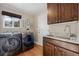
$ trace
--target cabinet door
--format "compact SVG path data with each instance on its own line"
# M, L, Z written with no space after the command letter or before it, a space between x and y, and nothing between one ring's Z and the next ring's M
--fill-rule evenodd
M55 48L55 56L78 56L79 54L73 52L65 49L64 48L56 47Z
M77 20L78 20L78 3L73 3L72 6L72 17L74 21Z
M60 20L62 20L62 22L66 22L73 21L72 16L72 5L74 4L68 3L63 3L59 5L61 6L60 7L61 11L60 9L61 16L60 14L61 18Z
M55 56L63 56L63 51L59 49L60 48L55 46Z
M50 43L46 42L44 44L44 49L43 47L44 51L44 56L51 56L52 55L52 51L51 47L52 47Z
M48 24L53 24L58 22L58 4L54 3L49 3L47 4L48 14Z

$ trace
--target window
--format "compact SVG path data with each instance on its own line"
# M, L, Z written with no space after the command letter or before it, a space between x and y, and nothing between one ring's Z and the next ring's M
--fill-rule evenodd
M7 16L3 15L3 27L6 28L11 28L20 27L20 19L18 18Z

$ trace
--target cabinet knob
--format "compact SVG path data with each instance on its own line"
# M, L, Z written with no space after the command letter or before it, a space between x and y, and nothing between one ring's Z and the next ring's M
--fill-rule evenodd
M59 22L61 22L60 19Z
M56 22L58 22L57 19Z

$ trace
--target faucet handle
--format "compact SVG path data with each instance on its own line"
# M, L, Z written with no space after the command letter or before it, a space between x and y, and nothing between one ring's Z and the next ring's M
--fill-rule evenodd
M71 40L76 40L76 36L77 38L76 34L71 34L70 37Z
M76 37L76 34L71 34L70 37Z

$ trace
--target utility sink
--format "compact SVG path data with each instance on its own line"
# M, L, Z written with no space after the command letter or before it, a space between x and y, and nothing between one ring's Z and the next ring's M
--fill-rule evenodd
M59 36L55 36L58 38L66 39L70 39L71 38Z
M61 36L60 36L48 35L49 36L56 38L62 39L71 40L76 40L76 36L67 37Z
M60 36L48 35L49 36L62 39L68 39L69 40L71 38Z
M62 41L69 42L77 44L79 44L79 40L78 42L77 37L71 36L70 38L61 36L59 36L47 35L46 37L52 38L56 40L61 40Z

